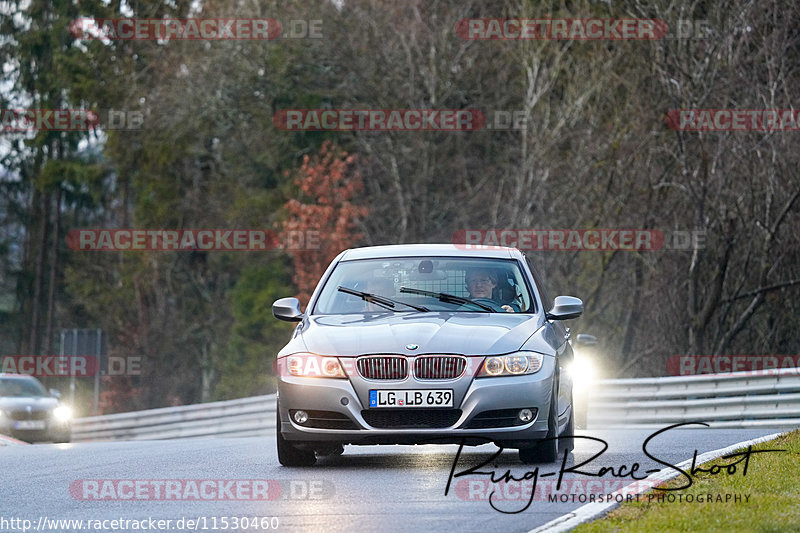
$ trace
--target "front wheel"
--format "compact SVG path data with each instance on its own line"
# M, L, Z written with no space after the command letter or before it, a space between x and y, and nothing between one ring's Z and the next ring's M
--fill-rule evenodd
M276 404L276 439L278 459L281 465L289 467L310 466L314 465L316 461L316 457L313 450L304 450L294 446L282 436L281 429L280 407Z
M550 408L548 418L548 431L545 438L537 442L532 446L519 449L519 458L524 464L539 463L546 463L555 462L558 457L558 429L557 406L557 394L554 387L551 397Z
M344 452L344 448L342 444L337 444L331 447L316 449L315 452L318 456L341 456Z
M571 452L574 448L575 417L574 404L571 404L570 409L570 417L566 426L559 439L560 441L560 445L565 449Z

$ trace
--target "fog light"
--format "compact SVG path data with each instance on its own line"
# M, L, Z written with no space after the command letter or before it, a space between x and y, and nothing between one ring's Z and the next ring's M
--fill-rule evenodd
M526 423L531 421L532 420L534 416L533 412L529 409L522 409L521 411L520 409L518 416L521 421Z
M299 424L304 424L308 419L309 418L307 413L303 410L299 410L294 413L293 417L295 422Z

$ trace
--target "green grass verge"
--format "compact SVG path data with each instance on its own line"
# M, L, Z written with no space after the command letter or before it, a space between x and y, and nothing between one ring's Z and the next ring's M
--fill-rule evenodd
M677 502L658 501L654 498L663 491L651 490L641 495L638 502L625 503L605 517L580 526L572 531L579 533L602 532L754 532L762 533L800 532L800 429L769 442L756 445L752 449L784 449L788 452L756 454L751 456L746 477L742 475L742 469L738 467L735 474L729 475L724 471L717 475L699 473L694 477L692 487L671 493L677 495L693 495L695 499L702 495L749 495L749 502L743 496L740 502ZM667 487L679 487L686 484L686 477L680 476L662 486ZM715 464L724 465L737 459L718 459L702 465L706 470ZM655 494L653 501L648 501L647 494Z

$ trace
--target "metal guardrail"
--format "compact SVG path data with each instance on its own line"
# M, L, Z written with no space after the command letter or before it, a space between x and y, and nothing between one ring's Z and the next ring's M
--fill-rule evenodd
M162 408L133 412L76 419L73 423L72 441L150 440L223 436L227 437L264 436L274 433L276 395L263 396L186 406Z
M589 427L626 427L659 428L672 423L703 421L716 428L800 428L800 368L781 369L672 377L605 380L598 382L589 394L587 419Z
M793 428L800 427L800 368L691 376L605 380L599 381L588 395L588 424L590 428L623 427L659 428L672 423L702 421L718 428ZM132 440L186 438L221 436L266 436L274 432L276 395L269 395L235 400L76 419L73 425L73 441Z

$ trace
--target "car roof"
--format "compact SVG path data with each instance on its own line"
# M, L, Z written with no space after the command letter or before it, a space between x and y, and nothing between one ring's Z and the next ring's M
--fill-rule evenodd
M522 253L515 248L495 246L487 246L444 243L439 244L409 244L374 246L349 249L344 251L340 260L343 261L365 259L374 259L417 256L438 256L484 258L500 258L505 259L514 258L523 259Z

